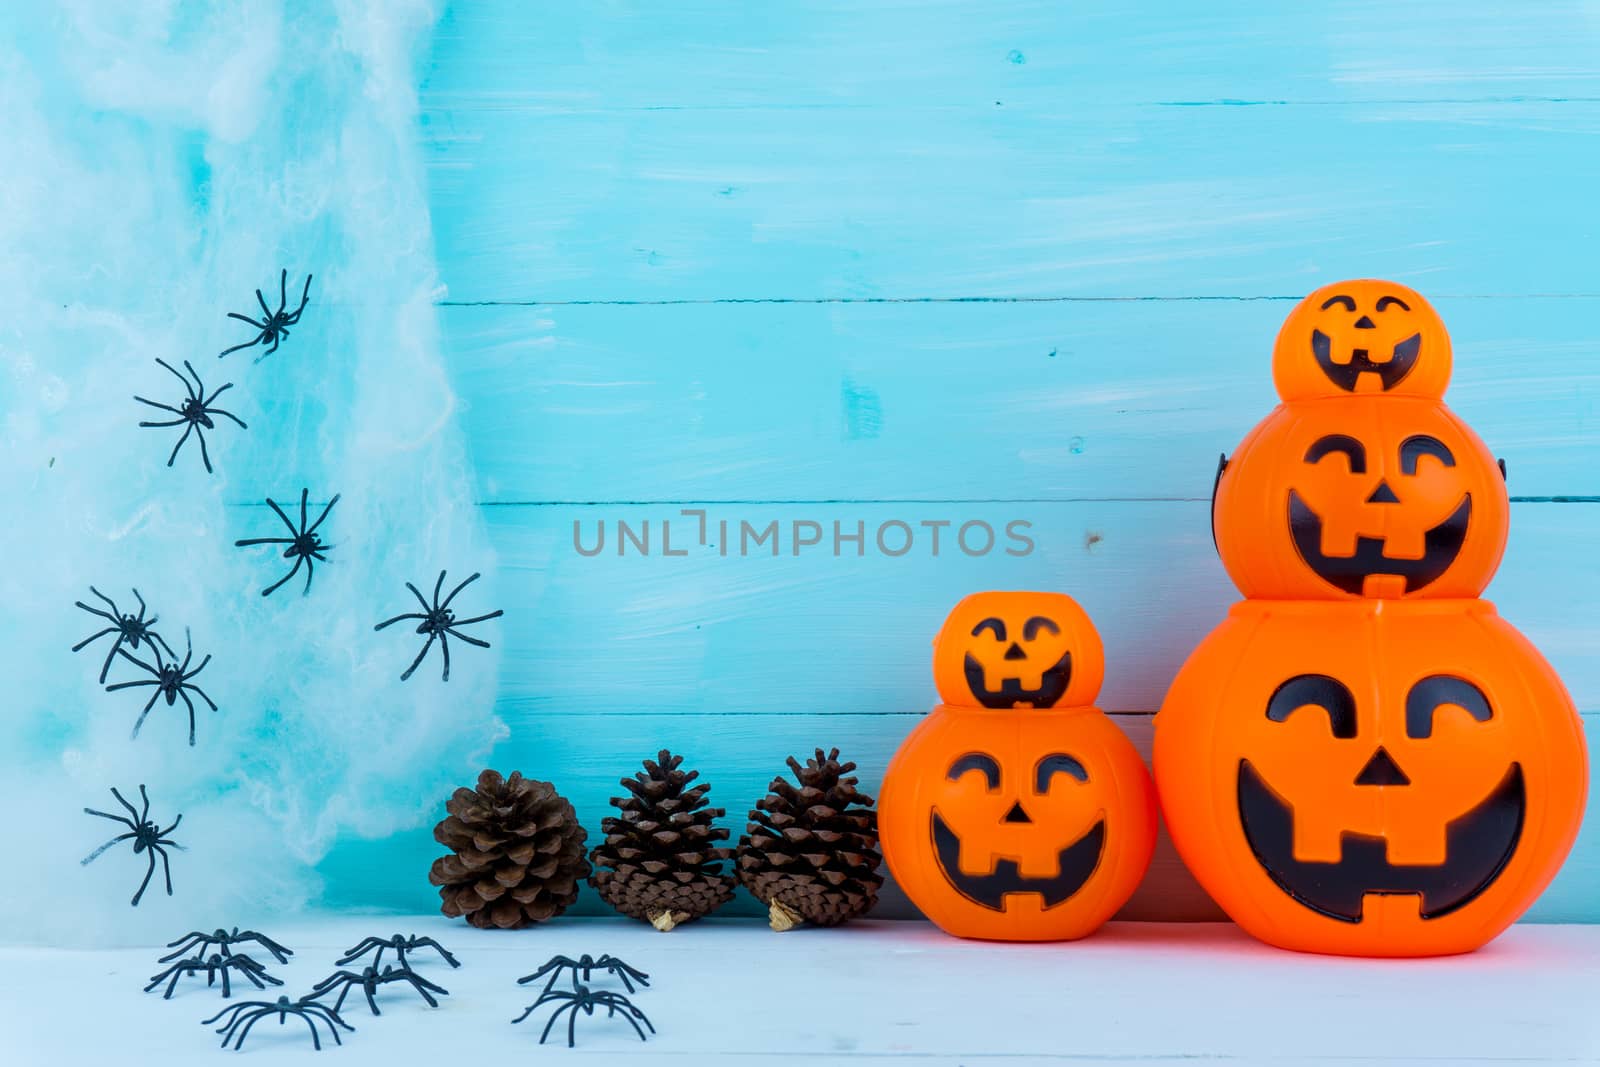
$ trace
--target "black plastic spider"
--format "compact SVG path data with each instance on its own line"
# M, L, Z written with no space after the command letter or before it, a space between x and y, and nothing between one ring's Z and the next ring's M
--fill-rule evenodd
M222 997L231 998L229 970L238 971L259 989L265 989L267 984L282 986L283 982L269 974L264 966L245 954L230 955L213 954L208 958L198 955L177 962L151 978L144 991L148 993L160 985L162 981L170 979L163 999L171 999L176 986L183 977L196 975L202 971L206 972L208 989L220 975Z
M540 1038L540 1044L544 1043L550 1031L563 1012L569 1012L569 1048L575 1047L575 1024L579 1011L591 1017L597 1007L606 1007L609 1018L619 1014L630 1023L642 1041L648 1039L639 1025L640 1021L654 1034L653 1026L645 1015L624 996L608 991L593 991L581 984L576 984L572 990L547 990L517 1018L512 1020L513 1024L520 1023L541 1006L547 1003L562 1003L550 1016Z
M453 968L460 968L460 962L433 938L402 935L398 933L389 938L368 937L349 950L340 958L336 960L336 966L345 966L376 948L372 961L374 967L380 963L383 952L387 949L394 950L402 967L409 967L406 953L424 947L433 949Z
M550 978L543 989L546 993L555 985L564 970L570 970L574 988L578 987L580 974L583 982L589 982L594 971L603 971L621 980L629 994L635 992L635 981L641 986L649 987L648 974L630 966L620 959L604 954L597 959L585 953L576 960L563 955L554 956L533 973L518 979L518 985L534 982L548 974Z
M347 1031L354 1032L355 1028L344 1021L336 1011L305 997L293 1002L286 996L279 996L275 1002L255 1001L240 1002L227 1007L211 1018L203 1021L202 1025L209 1025L229 1017L215 1032L224 1036L220 1047L227 1048L231 1039L235 1050L241 1049L245 1039L253 1026L262 1019L277 1015L281 1026L291 1014L305 1019L311 1032L315 1051L322 1048L316 1023L320 1020L326 1024L337 1045L342 1043L337 1028L341 1027Z
M314 566L312 559L326 562L326 558L322 553L334 547L323 542L315 532L341 497L336 493L325 507L316 522L307 527L307 506L309 490L303 488L300 509L300 523L298 528L270 497L265 502L273 509L288 528L291 538L254 538L235 541L236 548L266 544L287 545L282 554L285 559L295 559L294 566L286 576L262 591L264 597L275 591L293 577L304 563L308 572L303 595L309 594Z
M317 999L339 988L339 994L333 1008L336 1012L341 1009L346 997L352 989L359 988L363 991L372 1014L376 1016L382 1014L374 997L377 987L397 982L406 982L432 1007L437 1007L439 1002L430 994L448 995L448 990L421 977L403 962L400 967L386 966L380 974L374 965L367 967L359 974L346 970L339 970L316 984L313 992L306 999Z
M201 696L214 713L219 708L204 691L188 681L204 668L211 658L208 653L193 671L187 670L192 657L192 643L186 629L186 655L180 665L175 658L170 662L164 661L158 648L154 646L156 662L153 666L131 655L125 650L119 650L120 655L151 674L152 678L106 686L107 693L131 687L155 686L155 690L136 721L131 737L136 739L146 717L158 698L165 696L167 705L173 707L180 696L188 707L189 723L189 746L195 746L195 706L185 690L191 690Z
M197 956L203 956L213 945L224 957L232 955L232 946L251 940L264 948L281 964L287 963L292 951L262 934L251 930L241 931L235 926L231 933L219 927L209 935L195 930L166 946L177 950L160 958L158 962L169 962L191 952Z
M142 810L136 810L114 786L110 790L115 798L128 811L130 818L84 807L86 813L121 823L129 827L129 832L118 835L95 850L80 862L86 866L115 844L130 839L134 841L133 850L135 855L145 851L149 851L149 866L138 890L131 899L131 906L138 905L153 875L157 856L161 859L165 877L167 895L171 896L173 892L167 848L186 849L166 836L178 827L182 818L181 812L171 825L163 829L148 819L149 802L145 786L141 783L139 790L142 801Z
M195 433L199 441L204 464L208 473L213 473L204 436L204 429L216 429L211 416L220 415L231 419L243 429L248 429L247 425L233 413L210 406L213 401L233 385L229 382L207 397L202 381L186 359L183 364L194 380L193 384L164 360L157 358L156 362L183 381L187 395L180 408L158 403L136 395L134 399L151 406L172 412L180 416L174 420L157 422L141 421L138 426L150 428L188 425L169 456L167 466L172 467L178 452L191 433Z
M112 661L124 643L137 651L142 640L153 645L158 642L175 658L170 646L152 628L159 619L153 615L145 619L146 606L137 589L133 589L133 594L140 604L138 616L120 612L115 602L90 585L91 592L105 602L111 609L110 613L78 601L74 603L81 609L112 622L113 626L101 630L73 646L71 650L75 653L106 634L117 634L104 663L99 678L99 683L104 684Z
M380 631L392 624L406 619L421 619L414 632L427 635L427 640L418 655L400 677L403 681L409 679L437 638L440 642L443 655L443 680L448 682L450 663L447 636L453 636L470 644L485 648L491 647L488 642L457 632L457 627L480 622L502 616L504 612L500 610L468 619L458 619L448 606L459 592L481 576L476 572L452 590L441 604L439 598L446 572L442 570L434 591L431 606L414 585L405 583L423 608L423 612L401 614L376 625L374 629Z
M271 311L260 289L255 290L264 318L260 322L239 313L228 313L228 317L248 323L260 331L257 337L248 342L226 349L219 354L219 359L239 350L270 342L271 347L256 358L257 362L276 351L281 339L289 337L288 327L297 324L307 303L312 276L308 274L299 307L292 313L286 311L286 286L287 270L283 269L280 276L280 308L275 312Z

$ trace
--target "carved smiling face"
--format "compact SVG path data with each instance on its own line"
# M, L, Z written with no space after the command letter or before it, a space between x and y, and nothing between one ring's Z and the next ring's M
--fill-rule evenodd
M1572 843L1584 805L1586 773L1581 724L1549 665L1484 602L1324 603L1254 601L1239 605L1184 666L1156 720L1155 764L1170 831L1184 859L1218 903L1254 935L1286 947L1347 954L1418 955L1471 950L1515 920L1549 881Z
M1087 705L1094 701L1103 677L1103 652L1099 637L1083 608L1065 594L1033 592L984 592L970 595L955 606L934 643L934 673L940 696L947 704L1002 709Z
M879 822L884 851L900 885L931 920L957 936L1005 940L1051 940L1081 937L1101 925L1131 894L1147 866L1155 835L1155 796L1146 769L1126 737L1095 708L995 710L941 706L932 711L899 749L886 775L880 803Z
M1278 598L1372 597L1475 597L1487 586L1504 550L1509 514L1504 478L1482 442L1443 406L1429 400L1361 398L1297 403L1280 407L1249 435L1221 474L1212 511L1218 552L1231 577L1246 596Z
M1289 315L1279 333L1274 352L1274 375L1280 396L1287 400L1358 394L1442 398L1453 366L1449 337L1437 313L1423 297L1408 287L1380 280L1350 280L1323 287L1301 301Z

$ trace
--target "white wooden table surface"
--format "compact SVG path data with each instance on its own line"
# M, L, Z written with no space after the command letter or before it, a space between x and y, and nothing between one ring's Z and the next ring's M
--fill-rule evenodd
M331 971L339 951L370 934L432 934L460 957L461 969L424 961L417 969L452 992L435 1010L394 986L381 997L382 1017L369 1016L358 989L346 1003L345 1017L358 1029L325 1059L349 1064L494 1063L502 1056L532 1056L544 1061L766 1064L809 1062L871 1063L901 1057L920 1063L1194 1063L1296 1064L1600 1062L1600 927L1521 926L1475 956L1423 961L1362 961L1294 955L1261 947L1228 925L1120 923L1077 945L1006 946L957 941L920 922L873 921L834 931L804 930L777 936L751 920L712 920L665 935L620 919L572 919L518 934L481 933L436 917L410 919L387 915L261 926L296 952L289 965L274 969L294 996ZM151 948L94 951L0 948L0 1062L16 1065L219 1063L218 1038L198 1023L225 1005L203 982L183 985L170 1002L139 992L160 953ZM552 955L610 952L651 973L651 986L634 996L659 1032L643 1045L619 1019L581 1018L578 1049L537 1044L538 1028L509 1022L537 993L514 982ZM302 1022L262 1021L241 1053L249 1063L303 1062L311 1050Z

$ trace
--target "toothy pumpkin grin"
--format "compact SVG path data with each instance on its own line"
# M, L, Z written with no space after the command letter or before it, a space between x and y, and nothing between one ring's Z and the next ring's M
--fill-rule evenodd
M1039 684L1033 688L1024 688L1019 677L1003 677L998 688L988 687L984 666L969 652L964 659L964 673L970 693L983 707L993 709L1009 709L1021 706L1045 708L1054 706L1066 692L1072 678L1072 654L1067 650L1054 665L1041 671Z
M961 841L935 810L931 815L933 841L940 871L957 892L972 902L996 911L1004 910L1004 898L1011 894L1038 894L1045 909L1056 907L1077 893L1089 880L1099 865L1105 842L1106 832L1104 819L1098 819L1090 830L1060 851L1058 872L1051 877L1024 877L1016 859L998 858L991 873L975 875L963 873L960 866Z
M1406 378L1414 367L1421 348L1421 334L1417 333L1395 344L1388 360L1379 362L1372 359L1366 348L1353 348L1349 362L1339 363L1333 359L1331 337L1319 329L1314 329L1311 338L1312 351L1317 363L1330 382L1344 391L1354 392L1362 374L1371 373L1379 378L1383 391L1387 392Z
M1526 792L1521 764L1512 762L1498 786L1478 804L1446 825L1446 860L1435 867L1391 863L1385 837L1344 831L1342 855L1338 862L1306 862L1294 857L1294 810L1261 776L1247 758L1239 763L1237 790L1240 821L1250 851L1275 884L1296 901L1323 915L1346 923L1361 923L1366 895L1418 895L1421 920L1437 919L1466 906L1492 886L1517 849L1525 818Z
M1393 558L1385 554L1385 542L1379 538L1358 536L1355 552L1349 556L1329 556L1321 551L1323 524L1320 516L1309 507L1294 489L1289 490L1288 521L1293 542L1300 557L1311 571L1324 581L1350 594L1361 595L1367 578L1374 575L1396 575L1405 579L1405 593L1412 593L1429 585L1449 570L1460 554L1468 532L1472 510L1471 494L1464 495L1459 505L1447 519L1424 532L1424 554L1418 559Z

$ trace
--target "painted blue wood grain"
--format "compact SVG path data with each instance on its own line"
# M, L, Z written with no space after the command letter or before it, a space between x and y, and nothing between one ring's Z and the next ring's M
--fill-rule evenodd
M698 520L674 506L487 508L508 603L503 621L502 714L512 723L574 713L641 714L658 720L670 740L670 716L707 713L766 715L916 712L934 704L929 645L948 609L966 592L986 587L1066 590L1086 606L1102 635L1108 655L1102 706L1119 711L1154 712L1184 659L1238 597L1214 555L1204 501L988 505L747 505L706 509L712 523L729 518L729 557L722 556L715 525L706 547L697 543ZM1600 710L1600 665L1589 620L1600 597L1600 574L1585 562L1600 555L1600 507L1514 505L1508 556L1489 592L1504 616L1532 639L1562 675L1580 708ZM940 555L934 558L924 521L987 521L997 532L1017 516L1031 523L1032 554L969 556L951 545L955 526L944 529ZM875 543L878 526L904 520L921 538L921 550L886 558ZM818 522L824 542L793 555L788 536L796 519ZM619 520L637 533L652 522L651 556L626 541L619 556L614 531ZM750 534L740 555L740 517L758 533L775 520L781 542L776 557ZM573 548L573 523L589 549L600 520L611 527L607 550L587 558ZM848 542L833 556L833 521L848 535L864 524L863 556ZM685 556L662 556L661 521L674 523L674 548Z
M480 501L1203 498L1209 495L1218 452L1230 450L1276 402L1269 371L1271 343L1291 302L1176 301L1148 303L446 308L441 315L453 377L468 412L463 424L476 458ZM1508 464L1515 495L1600 494L1592 428L1600 424L1600 303L1597 299L1439 300L1458 354L1449 402Z
M1452 404L1509 463L1515 504L1509 555L1489 594L1565 676L1594 739L1600 687L1594 608L1600 505L1545 501L1600 498L1594 470L1600 280L1586 246L1600 166L1600 27L1562 2L1216 4L876 3L557 5L487 0L452 6L441 23L422 100L447 354L507 599L501 713L512 730L494 763L555 778L595 832L617 778L660 744L686 748L738 819L791 752L838 742L874 786L890 751L931 699L926 645L948 604L977 587L1063 588L1086 602L1108 642L1107 708L1153 711L1179 663L1235 596L1212 553L1204 508L1214 464L1273 404L1266 354L1291 298L1335 276L1394 275L1436 297L1458 347ZM1037 549L1028 555L761 555L721 557L716 535L684 557L661 556L660 523L699 503L716 519L846 524L1029 520ZM378 899L357 870L421 871L435 850L425 830L383 842L342 845L324 865L334 894L360 884L359 903L427 907L428 889L397 877ZM1600 838L1590 829L1534 917L1600 920ZM653 555L578 554L572 523L654 523ZM1143 914L1205 915L1207 905L1166 856L1136 901ZM1145 715L1118 716L1137 742L1149 732Z

